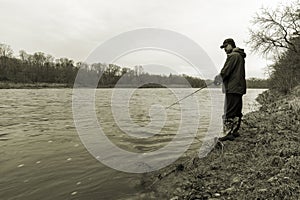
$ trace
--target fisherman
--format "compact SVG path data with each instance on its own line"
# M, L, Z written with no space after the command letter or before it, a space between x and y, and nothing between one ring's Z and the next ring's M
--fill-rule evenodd
M224 111L223 120L223 132L224 136L218 139L221 141L225 141L228 140L233 141L237 137L241 135L238 132L241 123L242 113L242 97L246 92L245 67L245 59L246 55L243 49L237 48L233 39L227 38L219 48L224 49L227 55L227 58L223 67L221 70L220 74L215 77L214 84L219 86L222 82L222 90L225 95Z

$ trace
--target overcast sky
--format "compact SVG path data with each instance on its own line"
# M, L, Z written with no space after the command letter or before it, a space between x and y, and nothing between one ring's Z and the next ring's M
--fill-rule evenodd
M160 0L88 0L84 1L74 0L0 0L0 29L1 36L0 42L10 45L17 56L19 50L24 50L30 53L41 51L52 55L57 58L64 57L70 58L76 61L84 61L95 48L108 39L124 32L140 28L159 28L175 31L188 37L200 45L213 61L218 70L222 68L226 55L219 47L223 40L229 37L233 38L238 46L245 49L247 55L246 62L247 78L252 77L264 78L265 67L271 62L255 54L251 54L245 42L249 37L248 28L251 28L251 20L255 14L262 6L275 8L282 0ZM115 62L121 65L132 66L139 64L157 63L164 59L173 61L169 64L178 65L178 72L194 74L178 59L166 54L144 51L146 52L137 52L119 59Z

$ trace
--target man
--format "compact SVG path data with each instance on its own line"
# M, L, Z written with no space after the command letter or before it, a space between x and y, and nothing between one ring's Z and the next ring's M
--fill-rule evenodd
M237 48L233 39L229 38L224 41L220 48L225 50L227 57L226 61L219 75L216 76L214 82L217 86L222 83L222 90L225 95L224 111L223 120L223 125L224 137L219 138L220 141L233 140L240 135L238 132L240 126L242 115L242 97L246 92L245 67L245 61L244 59L246 56L243 49Z

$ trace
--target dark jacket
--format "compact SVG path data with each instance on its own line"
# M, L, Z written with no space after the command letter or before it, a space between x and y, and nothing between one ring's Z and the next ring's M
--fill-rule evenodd
M232 52L231 53L227 55L227 58L223 68L222 69L220 75L223 81L223 92L225 93L229 93L246 94L246 90L245 69L245 62L244 57L245 59L246 55L243 49L238 48L234 48Z

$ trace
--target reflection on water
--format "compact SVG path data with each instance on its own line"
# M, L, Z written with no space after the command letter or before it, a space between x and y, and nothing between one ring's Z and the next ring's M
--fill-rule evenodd
M118 199L131 196L141 190L139 183L141 175L119 172L102 164L90 155L82 144L78 136L74 125L72 113L72 89L67 89L11 90L0 90L1 96L0 109L1 113L0 128L0 172L1 176L0 183L0 199ZM144 139L131 137L123 132L115 121L111 109L111 89L98 89L96 93L96 111L99 122L108 138L119 147L129 151L136 152L154 151L168 144L176 134L180 123L180 107L176 105L167 111L164 125L155 136ZM177 100L170 90L164 89L140 89L135 91L128 105L129 112L131 119L128 123L134 123L145 128L151 122L149 118L149 110L154 103L167 106ZM185 155L198 150L203 133L207 130L210 99L206 89L194 95L198 100L201 113L200 124L195 142ZM256 109L254 98L264 90L249 90L244 99L244 113ZM224 97L218 89L214 91L218 94L221 105ZM175 89L184 92L185 89ZM150 131L143 133L151 135ZM164 159L158 157L152 159Z

